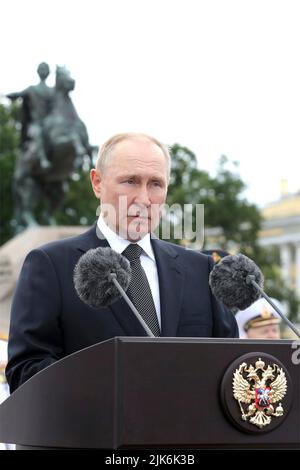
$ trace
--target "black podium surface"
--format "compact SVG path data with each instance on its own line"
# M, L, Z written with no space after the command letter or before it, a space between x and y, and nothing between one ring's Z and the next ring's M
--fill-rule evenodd
M294 342L287 340L258 340L191 338L147 338L119 337L97 344L66 357L38 373L19 388L0 406L0 441L47 448L108 449L178 448L202 449L253 448L257 449L280 448L300 449L300 364L292 360ZM274 356L286 368L288 375L288 402L284 405L285 415L280 424L267 431L258 429L248 432L235 424L225 411L222 402L221 384L230 365L248 352L258 359L262 354ZM239 411L238 402L234 407Z

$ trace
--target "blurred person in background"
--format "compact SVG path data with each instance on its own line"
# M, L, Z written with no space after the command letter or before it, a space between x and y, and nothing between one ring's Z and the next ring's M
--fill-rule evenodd
M281 333L280 328L281 318L271 305L263 298L260 298L249 307L247 309L238 311L235 318L238 324L240 338L255 339L281 339ZM274 304L282 311L283 307L277 299L271 298Z

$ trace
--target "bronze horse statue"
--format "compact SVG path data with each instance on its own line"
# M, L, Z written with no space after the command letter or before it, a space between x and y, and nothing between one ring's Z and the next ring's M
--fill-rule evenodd
M91 162L93 148L90 146L86 127L78 115L69 94L75 88L75 81L64 67L57 67L55 86L52 90L50 110L46 116L38 123L40 127L38 144L34 139L35 133L30 136L23 148L15 169L14 188L16 213L15 218L18 232L30 226L39 225L34 214L38 200L46 199L46 208L43 215L44 222L49 225L54 224L53 213L61 204L67 188L67 184L75 170L81 168L85 159ZM40 149L45 158L41 160L36 149Z

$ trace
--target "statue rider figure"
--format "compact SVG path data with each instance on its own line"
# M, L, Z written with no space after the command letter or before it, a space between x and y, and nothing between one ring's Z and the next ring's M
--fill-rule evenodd
M45 118L50 112L52 108L54 92L53 89L46 84L46 80L49 75L50 71L48 64L43 62L38 65L37 72L40 78L40 82L36 85L30 86L22 91L8 94L7 97L13 101L19 98L22 98L22 105L21 122L22 126L21 135L21 155L17 162L15 170L14 179L15 217L17 226L16 233L27 227L38 225L33 214L33 198L35 191L35 185L32 175L35 171L45 172L51 168L51 164L47 157L45 150L43 132L43 122Z
M40 78L40 83L36 85L30 86L20 92L9 93L7 97L13 101L21 97L23 101L22 112L22 132L21 134L23 158L30 164L34 164L39 163L41 167L46 169L51 165L47 157L44 149L43 136L43 120L49 113L51 109L53 97L53 89L46 84L46 80L50 72L49 67L47 63L43 62L39 64L37 71Z

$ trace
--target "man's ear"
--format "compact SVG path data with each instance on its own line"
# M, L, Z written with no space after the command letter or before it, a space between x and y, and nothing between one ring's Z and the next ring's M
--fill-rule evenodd
M95 169L91 169L90 174L90 178L92 187L96 198L100 199L101 195L101 178L100 174L98 170L94 168Z

